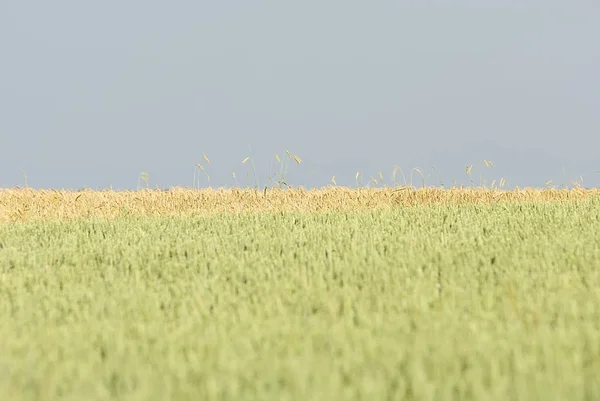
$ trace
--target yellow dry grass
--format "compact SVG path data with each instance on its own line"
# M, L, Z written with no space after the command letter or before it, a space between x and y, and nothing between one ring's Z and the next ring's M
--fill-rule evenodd
M530 188L507 191L481 188L458 188L448 189L428 188L416 189L408 187L400 188L365 188L328 187L319 189L266 189L261 191L252 189L209 189L197 190L178 188L167 190L115 191L110 190L102 191L85 190L81 191L17 189L0 189L0 221L6 222L45 219L64 219L97 217L102 218L112 218L127 214L155 215L210 214L248 212L260 212L301 211L307 212L326 211L348 211L428 204L459 204L470 203L487 204L501 202L531 202L568 201L592 197L600 197L600 189L536 189Z

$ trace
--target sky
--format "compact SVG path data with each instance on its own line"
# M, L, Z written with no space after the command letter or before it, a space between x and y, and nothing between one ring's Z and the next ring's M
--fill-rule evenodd
M292 186L317 187L331 185L333 175L337 185L404 185L403 173L410 184L411 173L414 186L489 185L504 178L507 187L559 185L600 187L600 23L599 1L521 1L513 0L399 1L315 0L293 1L171 1L144 0L88 2L69 0L39 1L7 0L0 2L0 187L123 189L183 187L271 186L285 169L285 182ZM286 156L286 150L302 159L300 165ZM282 169L275 155L288 165Z

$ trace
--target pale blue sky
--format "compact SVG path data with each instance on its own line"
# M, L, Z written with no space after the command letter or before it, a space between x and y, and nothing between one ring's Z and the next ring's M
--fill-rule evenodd
M504 176L512 186L543 186L548 179L563 185L583 175L585 186L600 186L600 136L600 3L593 1L324 1L105 1L100 2L4 0L0 4L0 187L24 186L26 173L29 186L40 188L136 188L141 172L149 173L151 186L192 186L194 166L205 152L213 162L207 169L213 187L235 185L231 173L235 170L240 186L246 184L244 158L250 155L256 162L260 186L266 185L271 161L287 149L303 159L302 165L290 165L288 183L307 187L328 185L335 174L338 185L354 185L357 170L366 180L381 171L388 185L395 164L407 172L416 166L429 176L427 184L466 183L465 166L472 164L476 183L482 173L489 183ZM496 168L486 169L481 159L491 160Z

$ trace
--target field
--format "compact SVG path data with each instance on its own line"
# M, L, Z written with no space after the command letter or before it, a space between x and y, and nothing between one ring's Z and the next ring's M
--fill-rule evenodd
M319 190L256 190L81 191L0 190L0 392L2 400L420 400L600 400L600 190L388 189L327 188Z

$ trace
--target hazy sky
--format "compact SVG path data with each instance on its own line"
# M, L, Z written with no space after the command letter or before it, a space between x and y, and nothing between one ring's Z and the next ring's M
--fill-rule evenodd
M600 1L463 0L459 1L240 1L44 1L2 0L0 6L0 188L27 184L36 188L137 188L141 172L148 173L150 187L192 186L195 163L203 162L212 180L202 177L201 186L234 186L234 170L241 186L255 182L245 177L251 166L240 162L249 155L255 160L260 187L268 183L271 163L287 149L302 159L302 165L290 164L287 180L290 185L319 186L329 185L334 174L338 185L354 186L357 170L365 182L380 171L389 185L395 164L407 173L416 166L429 176L427 185L468 183L464 168L473 163L472 178L478 184L482 173L488 183L505 177L510 185L543 186L549 179L559 186L583 176L583 186L600 186L600 144ZM487 169L482 160L491 160L496 167ZM210 167L203 161L202 152L212 160ZM415 185L422 181L413 174Z

